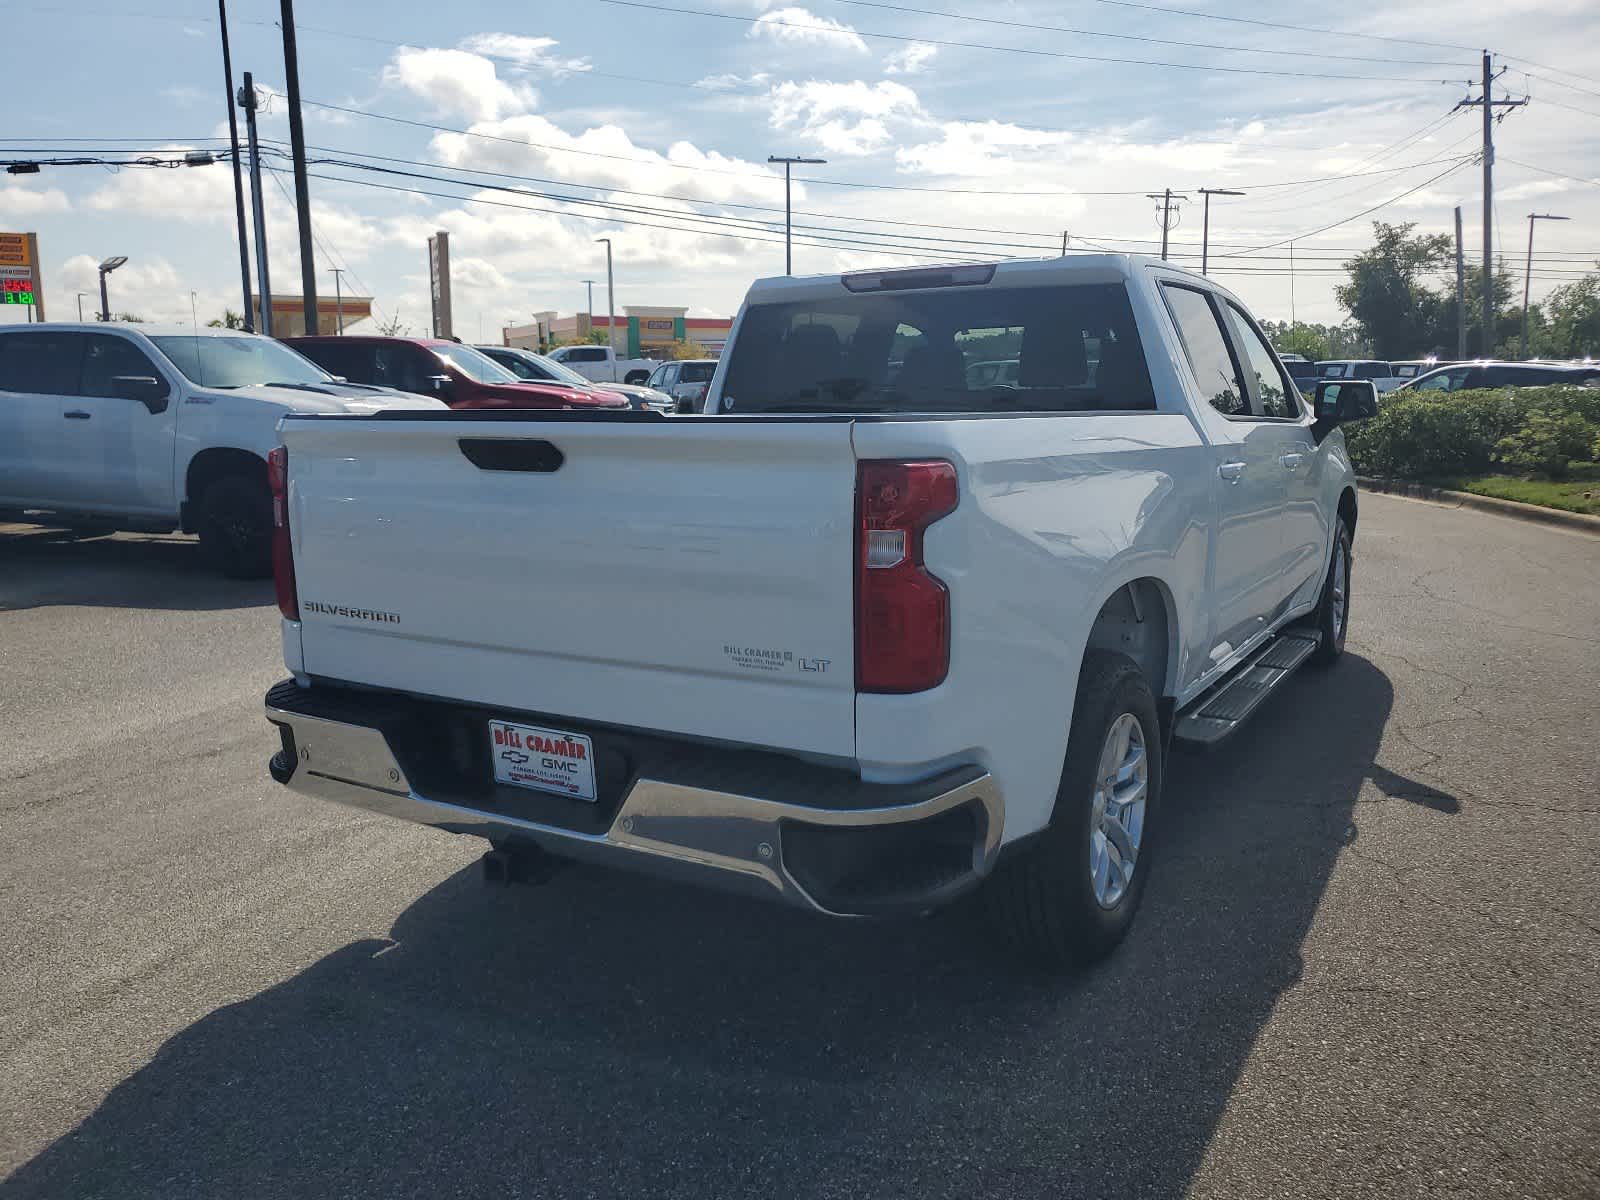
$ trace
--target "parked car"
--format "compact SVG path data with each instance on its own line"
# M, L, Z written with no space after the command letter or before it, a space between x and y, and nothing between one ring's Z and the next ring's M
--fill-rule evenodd
M1390 364L1395 378L1400 379L1404 383L1438 367L1452 365L1434 358L1427 359L1395 361Z
M1297 389L1305 396L1311 395L1320 376L1317 363L1300 356L1292 358L1283 358L1283 363Z
M661 364L649 378L649 387L672 396L678 412L693 412L700 411L717 368L717 359L688 359Z
M1364 379L1372 381L1379 395L1401 386L1403 380L1397 377L1390 363L1379 360L1323 360L1316 364L1319 379Z
M741 310L703 415L627 425L569 415L438 413L414 421L286 419L278 461L283 638L290 678L267 693L266 716L282 734L271 776L304 793L491 840L485 867L499 879L537 875L567 856L712 882L830 914L923 913L983 883L1000 926L1028 951L1056 963L1108 954L1128 930L1151 870L1149 844L1162 833L1167 741L1214 745L1258 711L1291 702L1278 688L1300 664L1340 658L1348 619L1357 489L1338 425L1376 413L1371 380L1323 380L1308 410L1244 304L1211 280L1151 258L1110 255L757 281ZM1016 383L968 386L965 341L1009 329L1020 345ZM448 578L416 570L447 547Z
M664 412L675 411L672 398L649 387L632 384L597 384L547 357L522 348L490 345L482 345L474 348L522 380L529 382L552 382L587 390L621 395L628 400L631 408Z
M1440 391L1449 392L1482 388L1541 386L1556 384L1591 385L1600 379L1600 367L1549 363L1479 361L1441 367L1418 376L1404 384L1403 391Z
M657 364L653 359L621 356L609 345L566 345L553 349L548 357L595 382L644 383Z
M326 335L283 339L286 343L334 374L356 382L384 385L401 391L438 398L453 408L627 408L628 402L620 395L556 383L540 384L526 382L472 348L453 341L426 338Z
M254 577L269 573L272 519L265 458L277 443L276 424L286 413L317 414L442 409L440 402L382 389L340 383L313 363L269 338L225 329L114 323L13 325L0 329L0 509L8 520L79 523L106 530L129 529L198 533L207 559L228 576Z

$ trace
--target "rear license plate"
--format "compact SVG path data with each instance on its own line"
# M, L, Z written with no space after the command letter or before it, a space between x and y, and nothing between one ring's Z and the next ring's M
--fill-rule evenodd
M590 737L544 728L491 719L489 726L494 778L498 782L593 802L597 799L592 744Z

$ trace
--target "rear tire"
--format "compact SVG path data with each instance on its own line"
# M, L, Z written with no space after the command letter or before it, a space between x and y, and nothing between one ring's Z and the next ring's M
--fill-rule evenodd
M227 577L239 579L261 578L271 574L272 502L265 480L236 475L218 479L207 486L200 498L196 523L203 554L214 568Z
M1163 771L1163 738L1154 696L1135 662L1120 654L1090 650L1082 666L1062 775L1050 825L1017 856L1003 863L986 888L990 914L999 929L1025 956L1051 967L1089 964L1108 955L1126 936L1142 898L1150 866L1151 835L1159 818Z
M1328 569L1317 607L1307 619L1307 624L1320 634L1320 642L1308 661L1319 666L1330 666L1343 655L1348 627L1352 564L1352 536L1342 517L1336 525Z

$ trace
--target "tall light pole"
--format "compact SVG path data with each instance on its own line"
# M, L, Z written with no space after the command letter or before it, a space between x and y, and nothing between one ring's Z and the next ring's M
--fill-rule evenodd
M1215 188L1201 188L1197 190L1204 196L1203 207L1202 264L1202 275L1208 274L1209 207L1211 195L1231 196L1243 196L1245 192L1238 190Z
M579 281L587 285L588 295L587 307L586 311L592 322L593 310L593 287L596 281L591 279L587 279Z
M791 167L795 164L811 164L818 165L826 163L826 159L798 156L769 156L768 164L784 164L785 194L785 275L792 275L792 210L791 187Z
M78 315L78 321L83 324L83 309L82 300L88 293L76 292Z
M258 110L259 98L254 88L252 72L243 72L243 85L239 93L239 100L246 113L247 138L250 156L250 184L252 212L255 234L256 261L260 309L260 329L265 335L272 336L272 300L265 225L264 198L256 114Z
M244 329L253 332L255 327L252 313L250 269L241 173L240 150L236 115L234 109L235 100L226 9L226 0L218 0L222 55L225 74L225 95L227 99L228 125L230 144L239 256L244 307Z
M114 256L103 261L98 265L99 284L101 300L101 314L100 318L102 322L109 322L111 318L109 308L107 285L107 275L117 269L128 261L127 256Z
M1519 357L1525 360L1528 356L1529 328L1529 311L1531 284L1531 265L1535 223L1539 220L1570 220L1568 217L1549 214L1528 213L1529 227L1528 246L1524 277L1524 297Z
M341 278L344 268L330 268L330 272L335 276L336 298L337 332L340 336L344 333L342 304L342 282ZM481 327L480 329L480 341L481 339Z
M615 313L613 265L612 260L612 242L610 238L600 238L595 241L606 245L607 267L607 287L608 309L607 344L611 351L609 356L611 368L612 383L617 381L616 355L614 333L614 317Z
M292 0L280 0L280 20L284 50L286 87L302 277L304 334L315 335L320 332L317 307L312 225L310 213L308 179L299 84L297 48Z

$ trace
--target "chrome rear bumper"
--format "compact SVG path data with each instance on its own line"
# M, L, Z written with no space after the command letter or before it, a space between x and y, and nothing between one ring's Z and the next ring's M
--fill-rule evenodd
M284 747L271 761L272 777L303 794L452 832L497 840L530 840L558 855L737 890L834 915L861 915L935 908L979 882L994 864L1002 837L1003 803L992 777L974 766L907 788L859 784L871 806L810 806L707 785L704 760L693 769L694 783L644 764L625 789L613 819L602 833L584 832L417 790L380 727L300 712L272 701L284 694L282 684L269 695L264 715L284 732ZM818 882L816 856L846 855L853 873L871 877L872 854L886 852L896 861L894 891L850 895ZM945 856L918 881L915 841L929 836ZM840 834L857 831L854 845Z

